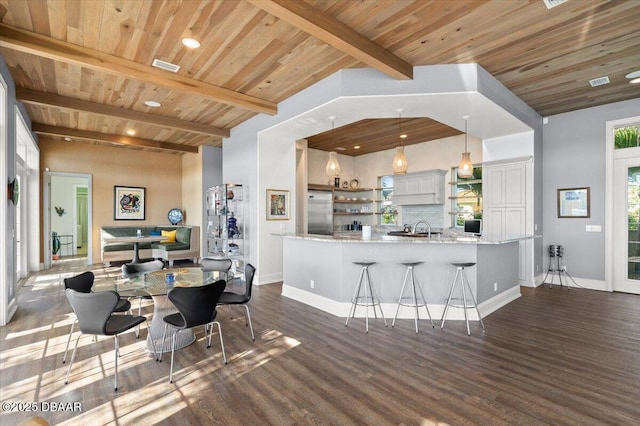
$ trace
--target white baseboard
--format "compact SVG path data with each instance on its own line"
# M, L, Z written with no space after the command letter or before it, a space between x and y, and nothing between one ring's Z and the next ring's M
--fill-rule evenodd
M257 276L254 279L254 284L256 285L260 285L276 283L284 281L283 280L283 276L282 271L278 273L268 274Z
M351 307L351 302L340 302L303 290L283 284L282 289L282 295L288 298L295 300L336 316L346 318L349 314ZM483 318L521 296L519 285L501 293L486 301L481 303L478 307ZM429 312L433 320L440 320L444 311L445 304L428 304ZM382 303L381 305L385 318L392 319L395 315L397 308L397 303ZM450 308L447 315L447 320L465 320L463 309ZM414 319L414 309L406 306L401 306L398 312L398 318L403 319ZM366 314L365 307L358 306L355 313L355 317L364 318ZM466 310L470 320L478 320L478 316L475 310ZM428 318L426 308L422 307L418 309L420 318L424 319ZM369 317L373 317L373 310L369 308Z
M568 286L572 288L582 288L601 291L609 291L604 280L596 280L584 278L573 277L573 280L565 275L563 274L562 282L564 286ZM556 273L549 273L546 283L541 282L547 273L536 276L536 284L537 286L553 284L555 286L560 286L560 281Z
M10 322L13 316L16 312L18 307L16 298L14 297L10 302L7 307L6 314L5 322L2 324L0 324L0 326L4 326Z

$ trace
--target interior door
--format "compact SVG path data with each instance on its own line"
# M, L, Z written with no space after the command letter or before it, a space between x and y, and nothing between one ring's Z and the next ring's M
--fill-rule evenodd
M640 158L615 159L614 176L614 263L614 272L613 287L614 291L640 294Z

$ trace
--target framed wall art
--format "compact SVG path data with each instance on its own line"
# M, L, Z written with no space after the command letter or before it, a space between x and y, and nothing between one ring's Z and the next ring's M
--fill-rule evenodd
M581 188L571 188L559 189L557 190L558 218L590 218L590 187L583 187Z
M114 220L145 220L145 187L114 186Z
M267 207L266 220L288 220L290 213L290 198L288 190L266 189Z

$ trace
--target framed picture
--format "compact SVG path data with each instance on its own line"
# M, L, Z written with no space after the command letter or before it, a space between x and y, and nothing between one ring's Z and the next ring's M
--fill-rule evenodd
M145 220L145 187L140 187L114 186L114 220Z
M266 189L267 207L266 220L289 220L290 210L289 204L290 202L289 190L284 190Z
M590 187L584 187L582 188L572 188L558 189L557 191L558 207L558 218L590 218Z

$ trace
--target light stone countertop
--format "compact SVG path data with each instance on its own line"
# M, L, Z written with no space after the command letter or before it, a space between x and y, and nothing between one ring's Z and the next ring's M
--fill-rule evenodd
M439 234L432 235L431 239L424 237L411 237L381 234L372 234L371 238L363 239L360 233L354 233L352 234L326 235L306 234L270 234L273 236L279 236L285 238L289 238L332 243L375 243L396 244L400 243L409 244L468 244L489 245L504 244L518 241L531 239L540 237L537 235L510 235L488 236L477 237L471 236L446 236Z

